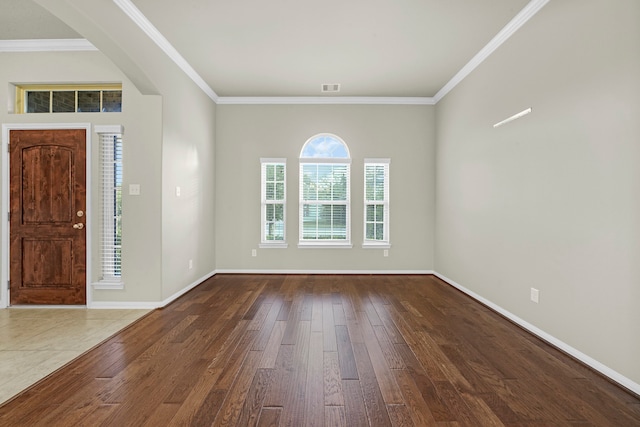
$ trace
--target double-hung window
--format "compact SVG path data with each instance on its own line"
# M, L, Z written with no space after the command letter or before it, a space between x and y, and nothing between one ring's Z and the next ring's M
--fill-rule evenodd
M286 230L286 159L273 159L261 158L261 240L260 247L265 248L270 247L283 248L287 247L285 234Z
M122 288L122 189L123 173L122 126L96 126L95 130L99 136L100 178L101 197L100 209L101 213L100 248L101 273L99 282L96 284L96 288Z
M329 134L319 134L309 139L302 148L300 158L299 247L351 247L350 218L350 169L351 157L346 143L337 136Z
M364 168L364 247L389 247L390 242L389 237L389 159L365 159Z

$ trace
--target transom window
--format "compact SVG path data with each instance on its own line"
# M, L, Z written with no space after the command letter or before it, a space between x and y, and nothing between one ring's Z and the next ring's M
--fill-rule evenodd
M351 158L348 147L344 141L335 135L329 134L320 134L308 139L301 150L300 159L300 192L299 215L299 246L340 247L351 247L350 218L350 168Z
M122 112L122 84L105 84L103 85L22 85L16 86L16 113L60 113L101 112Z

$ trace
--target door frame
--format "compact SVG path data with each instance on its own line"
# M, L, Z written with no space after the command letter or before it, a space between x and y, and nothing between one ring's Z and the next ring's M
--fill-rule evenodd
M8 287L10 255L9 222L9 207L10 169L8 147L11 130L49 130L80 129L85 130L86 138L86 210L89 213L85 216L86 242L86 307L90 306L92 301L91 288L91 251L92 245L91 236L92 225L91 196L92 188L91 181L92 175L91 171L92 157L92 127L91 123L11 123L2 125L2 144L1 163L2 167L1 204L2 209L0 217L1 225L0 229L2 234L0 241L0 309L9 307L9 291Z

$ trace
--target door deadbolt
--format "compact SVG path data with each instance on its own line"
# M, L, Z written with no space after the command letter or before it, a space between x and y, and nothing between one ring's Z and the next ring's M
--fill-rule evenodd
M84 213L82 210L78 210L80 211L77 211L77 216L79 217L83 217Z

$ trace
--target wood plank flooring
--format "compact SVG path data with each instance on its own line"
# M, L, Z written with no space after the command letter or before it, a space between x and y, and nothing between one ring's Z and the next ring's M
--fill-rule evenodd
M0 425L7 426L188 426L617 426L640 426L640 400L432 276L308 275L217 275L162 310L156 310L0 407Z
M66 308L35 308L13 307L0 310L0 403L4 402L29 386L44 378L52 372L68 363L149 312L150 310Z

